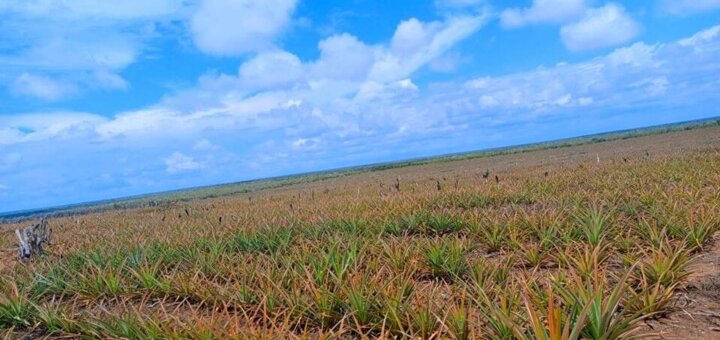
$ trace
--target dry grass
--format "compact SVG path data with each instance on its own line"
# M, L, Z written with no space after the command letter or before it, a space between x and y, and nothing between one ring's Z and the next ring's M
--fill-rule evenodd
M356 337L603 339L622 339L642 335L637 331L642 320L660 317L672 308L673 293L688 275L688 264L720 227L720 154L717 148L677 155L608 159L601 162L517 168L500 173L500 182L482 180L479 169L443 178L417 175L397 181L392 172L370 174L332 184L327 182L248 195L211 199L180 205L108 212L51 221L56 230L51 256L29 263L5 265L0 298L0 326L10 333L54 336L71 335L147 339L155 338ZM4 235L2 246L12 247L11 235Z

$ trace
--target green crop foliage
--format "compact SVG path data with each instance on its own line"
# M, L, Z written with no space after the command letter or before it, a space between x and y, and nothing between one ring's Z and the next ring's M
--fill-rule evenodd
M622 339L645 336L644 321L663 317L675 304L679 287L689 280L695 258L708 250L720 227L720 175L720 151L716 148L650 156L604 157L604 161L573 164L555 163L503 169L498 182L481 178L488 160L472 159L455 164L437 163L345 176L325 177L293 186L156 206L95 212L87 215L51 219L56 239L47 256L26 262L7 260L0 269L0 326L11 338L38 334L61 337L155 339L293 338L556 339ZM0 235L5 248L14 246L13 234ZM3 231L19 225L5 223Z

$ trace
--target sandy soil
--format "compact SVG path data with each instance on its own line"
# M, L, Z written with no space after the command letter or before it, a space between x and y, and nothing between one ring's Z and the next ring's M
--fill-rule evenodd
M680 290L674 303L673 311L661 318L647 322L644 331L656 334L652 338L661 339L720 339L720 232L714 235L713 243L703 251L690 267L691 274L686 284Z

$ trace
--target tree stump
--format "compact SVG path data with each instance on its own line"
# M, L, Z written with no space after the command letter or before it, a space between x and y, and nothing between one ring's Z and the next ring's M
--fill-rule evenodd
M52 233L52 229L47 226L47 219L43 218L39 224L32 225L25 228L15 230L15 232L19 242L19 253L20 259L29 259L36 255L44 255L43 244L50 245L50 241Z

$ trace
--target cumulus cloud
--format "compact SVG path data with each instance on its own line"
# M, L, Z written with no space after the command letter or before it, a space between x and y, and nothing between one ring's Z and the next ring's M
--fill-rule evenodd
M303 68L302 63L298 57L290 53L283 51L270 51L258 55L241 65L239 72L240 78L253 86L260 88L275 88L294 83L298 81L303 75Z
M14 80L11 89L15 94L30 96L49 101L56 101L68 97L77 93L77 88L75 84L71 82L51 78L46 76L23 73Z
M371 81L365 82L363 84L354 98L356 102L368 101L382 99L391 99L400 97L411 98L419 89L418 87L410 78L401 80L390 83L382 83Z
M22 73L16 77L10 86L11 92L16 95L27 96L50 102L63 100L77 96L81 91L82 88L101 90L127 90L130 86L126 80L117 74L104 70L99 70L91 72L78 72L71 74L59 73L55 72L51 75L40 73L30 73L26 72Z
M184 154L180 152L174 152L173 154L166 158L164 160L166 167L166 171L171 174L182 172L197 170L205 167L202 163L196 161L191 157Z
M647 92L649 95L656 96L665 94L668 88L671 84L666 76L658 76L656 77L651 77L642 79L636 82L630 84L630 87L636 88L640 88Z
M106 70L98 70L93 72L91 78L87 81L89 82L89 86L94 87L101 89L112 90L116 89L123 90L127 90L130 86L128 82L123 78L117 74Z
M683 15L708 11L714 11L720 9L720 0L660 0L660 8L665 12L670 14Z
M560 32L562 42L569 50L577 52L620 45L626 43L636 37L641 32L641 25L634 20L621 5L614 3L608 3L601 7L590 7L591 2L586 0L533 0L532 5L526 8L513 8L502 11L500 15L501 25L506 28L517 28L533 24L558 24L562 25Z
M543 138L558 138L585 132L633 127L630 118L651 115L659 122L709 116L718 104L719 83L710 75L720 73L720 41L715 27L679 41L659 44L636 43L588 60L536 68L522 72L472 79L465 82L415 82L415 72L452 51L452 47L477 28L472 17L447 17L444 21L428 22L415 19L401 23L386 44L368 44L353 36L340 34L326 38L319 46L319 58L304 62L290 53L275 49L258 53L241 65L236 74L209 74L202 77L194 88L174 93L154 105L108 117L86 113L20 114L0 117L0 144L2 154L23 154L23 160L2 174L6 183L38 183L37 178L49 178L42 187L32 189L43 197L24 196L23 202L41 202L53 188L71 187L69 180L80 186L90 178L108 178L96 182L121 189L93 188L92 192L105 196L109 193L128 194L284 174L293 172L488 147L507 142L502 136L526 125L545 125L547 130L531 129L513 142L532 142L532 133ZM345 67L364 70L357 73L325 72L317 66L346 60ZM25 160L40 160L58 167L36 167L50 173L29 172ZM393 57L401 68L388 68L385 75L374 74ZM271 72L277 68L294 75L288 83ZM344 47L362 52L362 58L353 59L343 54ZM594 117L593 124L569 124ZM59 173L71 175L59 180L51 175ZM578 125L586 126L585 130L567 128ZM18 203L8 202L8 206L19 207ZM677 113L668 119L670 110ZM604 120L615 115L617 120ZM125 179L121 184L112 179ZM103 164L102 169L90 165Z
M541 67L535 70L495 77L481 77L462 84L438 84L425 88L414 83L411 78L383 81L368 79L359 83L355 89L341 95L327 91L322 87L296 87L266 92L273 104L248 120L230 112L247 99L237 98L226 100L217 110L206 111L208 115L221 115L235 122L244 122L223 125L258 126L260 121L266 121L264 127L272 130L302 122L302 126L284 130L294 136L295 147L303 144L309 133L316 136L319 131L326 131L323 137L323 145L332 145L333 140L364 139L374 136L399 136L414 133L420 136L438 131L448 131L481 121L493 124L503 121L533 120L553 116L579 108L596 108L615 109L644 102L671 101L689 95L686 91L670 91L683 87L690 75L703 71L682 67L689 59L704 60L710 56L718 41L697 39L699 45L691 47L676 43L650 45L639 43L617 49L603 57L580 63L563 63L550 67ZM396 55L417 53L412 44L403 44L405 48L396 50ZM388 46L374 46L380 57L393 51L392 43ZM698 47L702 48L702 56L692 57ZM673 72L682 68L687 74L680 75ZM285 121L276 120L280 114ZM319 102L315 97L326 98Z
M203 138L195 143L193 147L194 150L201 151L212 151L220 149L220 146L217 145L205 138Z
M640 33L641 29L640 24L635 21L625 10L621 5L610 3L602 7L588 9L580 20L563 26L561 29L561 38L564 44L569 50L577 52L620 45L626 43L634 38Z
M189 124L193 119L193 117L183 117L180 113L170 109L164 108L150 108L146 109L123 113L119 114L111 120L103 123L97 126L96 130L100 138L106 140L119 137L127 137L136 134L145 135L155 133L159 133L163 131L181 133ZM168 130L171 125L172 129Z
M720 25L715 26L697 33L690 37L680 40L679 43L681 46L693 48L696 52L703 52L705 48L716 48L716 46L710 43L717 40L720 35Z
M311 77L318 80L325 79L355 81L362 80L366 78L370 69L375 61L376 48L365 44L356 37L346 33L331 36L320 41L318 45L320 52L320 58L314 62L310 66Z
M411 55L416 53L421 49L430 44L432 39L442 27L439 22L434 22L424 23L415 18L411 18L411 19L401 22L397 27L390 44L390 52L399 56Z
M610 65L622 65L624 64L636 67L657 67L661 65L655 58L657 52L661 45L649 45L639 42L629 46L616 49L608 55L607 60ZM682 46L682 41L678 43Z
M186 2L169 0L147 1L136 0L120 1L64 0L60 1L46 0L27 1L0 1L0 29L3 33L3 51L0 55L0 73L4 74L4 79L14 79L15 84L8 83L16 93L46 100L55 101L78 95L87 90L126 90L130 85L118 73L135 62L144 51L146 43L159 35L157 30L159 25L183 18Z
M587 6L585 0L533 0L532 5L527 8L515 8L504 10L500 15L500 20L503 27L510 28L516 28L531 24L540 24L544 23L559 24L568 22L582 16Z
M95 114L74 112L52 112L48 113L31 113L19 115L8 115L0 116L0 145L10 145L55 139L58 140L94 136L96 129L103 123L107 121L107 119Z
M486 13L475 16L449 16L443 21L424 22L414 18L400 22L388 44L370 45L347 33L334 34L318 42L319 57L315 60L303 62L296 56L288 52L276 49L259 53L242 64L237 75L229 74L214 74L203 76L197 89L166 98L165 103L172 103L172 107L180 112L201 102L205 105L223 105L234 98L217 96L217 92L230 89L236 102L238 98L247 98L260 91L267 91L258 98L267 104L264 109L254 107L258 113L267 112L279 107L300 107L306 105L286 105L298 102L315 106L334 105L341 107L364 87L369 88L376 84L380 86L409 78L415 72L441 58L455 45L478 30L487 20ZM301 102L287 94L289 90L302 97ZM237 115L236 107L229 114Z
M25 29L18 27L6 28L5 32L22 31L15 35L17 40L10 43L15 45L12 53L4 53L0 58L0 67L16 67L29 68L45 71L62 71L108 69L115 70L124 68L134 62L139 54L142 46L140 38L132 34L121 32L116 32L113 26L97 27L82 21L74 23L67 23L68 27L62 27L65 23L52 21L35 24L34 20L27 19L15 24L22 26L26 25L33 28ZM10 24L6 23L0 27Z
M628 103L635 103L658 100L672 86L670 70L687 61L688 49L678 50L679 44L659 45L649 45L642 43L636 43L630 46L616 49L605 56L584 62L570 64L564 63L551 67L541 67L532 71L496 77L482 77L465 82L465 88L458 97L475 98L466 100L464 104L467 110L474 108L500 110L519 112L523 115L533 118L568 108L594 106L609 108L623 107ZM698 70L687 70L692 73ZM676 54L681 51L681 56ZM720 67L720 62L715 66Z
M289 24L292 13L296 6L297 0L202 0L191 20L191 28L195 42L199 49L207 53L218 55L238 55L255 51L260 51L270 48L281 31Z
M369 75L369 80L384 82L399 80L407 77L416 71L444 54L456 44L474 33L486 23L489 16L485 13L477 16L462 16L452 17L443 22L422 22L414 18L401 22L396 29L389 48L383 51L378 59L374 64Z
M221 99L188 112L176 109L164 102L149 108L123 113L109 119L90 114L73 113L21 115L0 118L0 143L9 144L53 138L57 136L89 136L102 142L120 138L143 140L146 136L175 139L185 136L200 136L206 131L284 131L298 135L294 140L305 138L303 130L310 131L327 130L338 136L368 136L386 129L395 130L403 126L407 129L423 125L420 121L439 122L449 113L467 114L491 108L500 112L519 110L534 114L551 111L557 108L593 105L617 105L645 100L670 100L687 94L691 87L687 82L697 73L705 74L720 67L720 63L710 62L720 51L717 26L676 42L653 45L639 43L616 49L603 57L580 63L562 63L552 67L541 67L535 70L495 77L480 77L461 84L438 84L425 88L419 86L409 77L389 81L359 80L352 90L340 94L309 85L276 88L242 94L237 91L237 82L241 77L223 87L212 87L211 94ZM195 150L210 150L214 144L200 137L195 143ZM376 48L385 53L392 53L392 46ZM413 48L405 48L399 54L418 52ZM280 54L280 59L296 60L288 55ZM315 64L303 64L303 70ZM181 93L179 97L188 96L193 94ZM309 78L313 71L306 71ZM309 81L303 78L298 83Z
M309 138L298 138L291 142L291 146L293 150L298 151L311 151L319 149L322 142L320 138L314 137Z
M181 4L174 0L155 0L151 2L143 0L105 1L83 0L35 0L31 1L4 1L0 3L0 11L8 12L36 17L42 17L50 15L71 19L85 19L89 18L106 19L139 19L169 15L175 12Z
M97 135L100 140L107 141L127 138L140 139L144 136L159 138L183 138L187 136L193 136L205 130L241 128L260 131L275 128L287 123L279 113L284 110L292 111L297 108L297 102L288 93L268 91L246 96L237 94L234 85L220 91L216 89L213 95L219 98L206 106L189 112L174 108L175 103L185 103L185 96L189 96L192 101L199 94L193 93L181 94L177 100L170 100L168 105L160 105L144 109L121 113L112 120L99 124L96 128ZM207 95L201 91L201 96Z

